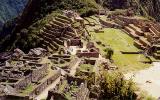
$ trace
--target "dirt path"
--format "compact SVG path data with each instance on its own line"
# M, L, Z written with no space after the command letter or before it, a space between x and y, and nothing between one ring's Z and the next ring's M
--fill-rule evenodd
M76 72L76 70L78 66L81 61L82 60L78 58L78 60L76 64L71 68L70 75L74 76Z
M136 72L132 72L125 75L125 77L126 79L133 78L133 81L137 83L138 87L141 87L139 88L145 91L150 95L151 95L156 98L160 97L160 62L156 62L152 64L154 65L153 66L147 69Z

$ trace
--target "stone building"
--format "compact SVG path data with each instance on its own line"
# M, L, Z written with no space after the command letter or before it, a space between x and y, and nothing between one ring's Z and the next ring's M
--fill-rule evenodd
M76 38L69 39L67 42L68 46L74 46L81 47L82 49L83 45L83 44L80 38L81 37L74 37Z
M98 58L99 56L99 48L96 48L93 42L89 42L86 46L87 47L86 50L78 50L76 55L79 57L85 57L89 58L93 57L94 58Z

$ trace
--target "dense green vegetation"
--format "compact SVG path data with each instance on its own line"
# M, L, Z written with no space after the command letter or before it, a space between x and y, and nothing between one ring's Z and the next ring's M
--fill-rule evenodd
M88 74L84 74L87 76L85 78L84 75L79 74L80 76L86 80L87 80L88 86L89 89L91 93L90 94L90 98L95 98L99 100L136 100L136 97L135 92L137 89L135 85L136 84L131 81L133 80L125 80L123 74L119 72L108 72L103 70L102 72L101 70L100 76L94 76L96 75L92 73Z
M126 81L124 78L123 74L121 73L116 72L112 73L104 72L103 71L102 76L100 83L100 87L102 91L101 93L101 97L99 98L105 98L105 100L136 100L136 97L134 93L136 89L135 86L135 84L131 81L133 80Z

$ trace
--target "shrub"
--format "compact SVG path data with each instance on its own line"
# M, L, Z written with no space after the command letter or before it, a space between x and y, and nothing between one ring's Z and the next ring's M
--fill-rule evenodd
M136 90L134 83L133 84L132 80L127 81L126 79L125 81L123 74L119 72L115 72L111 73L107 72L103 72L102 75L103 77L101 78L100 85L102 91L101 94L100 98L104 98L103 99L105 98L107 100L135 100L136 98L135 93L134 95L135 88Z

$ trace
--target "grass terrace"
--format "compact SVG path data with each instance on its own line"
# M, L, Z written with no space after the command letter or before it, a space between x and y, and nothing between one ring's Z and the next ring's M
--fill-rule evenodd
M99 22L99 18L95 16L89 16L91 17L86 17L84 22L85 24L90 24L88 23L93 24L93 23L97 25L91 27L88 25L86 27L88 31L94 31L94 29L102 28L101 27L101 26Z
M29 93L33 91L34 87L34 85L33 84L29 84L24 90L20 91L20 94L24 95L28 95Z
M138 54L122 54L121 51L130 52L136 52L141 51L133 45L134 41L132 38L120 30L119 29L105 28L104 31L104 33L99 33L91 32L92 38L92 40L96 42L96 41L100 41L102 44L100 45L97 44L97 47L99 47L102 54L103 56L106 52L104 50L105 48L110 47L114 50L114 54L112 58L114 61L115 65L119 67L120 70L125 71L133 71L142 69L146 68L150 66L150 64L145 64L140 61L148 61L148 60L144 55ZM102 45L103 43L105 45Z
M86 71L93 72L93 67L95 66L88 64L81 64L80 67L81 72L82 71Z

